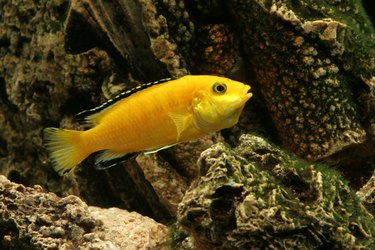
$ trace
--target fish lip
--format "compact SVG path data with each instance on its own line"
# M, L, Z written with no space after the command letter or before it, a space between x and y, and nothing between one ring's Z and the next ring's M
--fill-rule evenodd
M250 92L249 92L251 88L249 85L244 85L244 88L243 88L241 93L240 93L238 101L234 102L233 105L233 109L238 109L242 110L243 107L247 101L251 98L253 94Z
M242 100L245 102L249 100L252 96L253 95L252 92L250 92L251 87L249 85L245 85L243 92L243 95Z
M243 98L245 101L246 99L246 101L250 99L253 95L251 92L247 93Z

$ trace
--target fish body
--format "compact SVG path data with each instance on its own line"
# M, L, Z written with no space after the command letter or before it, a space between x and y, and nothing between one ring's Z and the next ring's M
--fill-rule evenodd
M139 91L132 90L121 94L99 107L82 113L87 116L85 120L93 127L85 131L64 130L53 128L45 128L44 133L45 144L56 171L61 174L76 166L93 152L101 151L95 162L97 168L107 168L122 160L130 157L140 152L151 153L163 148L171 146L181 142L192 140L222 129L230 127L237 123L243 107L252 94L248 92L251 86L222 77L199 75L190 75L175 79L171 79L141 86Z

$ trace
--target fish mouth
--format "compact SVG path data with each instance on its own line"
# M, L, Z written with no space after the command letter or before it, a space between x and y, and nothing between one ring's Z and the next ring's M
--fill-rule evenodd
M250 92L248 93L242 98L244 102L246 102L254 95Z
M243 90L242 93L242 99L243 103L247 102L253 95L252 92L250 92L251 87L249 85L245 85Z
M244 85L244 87L237 98L231 103L227 105L228 110L233 113L234 116L239 116L239 115L244 107L246 102L251 98L253 94L250 91L250 86L248 85ZM220 110L217 110L218 113L223 116L227 115L228 114L227 112L229 111L224 112Z

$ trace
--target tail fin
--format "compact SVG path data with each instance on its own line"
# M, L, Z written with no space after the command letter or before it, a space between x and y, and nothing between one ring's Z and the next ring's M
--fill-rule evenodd
M83 149L82 142L81 131L68 130L64 130L55 128L45 128L44 131L44 144L46 148L50 155L51 160L55 171L62 175L70 170L76 166L82 161L90 154Z

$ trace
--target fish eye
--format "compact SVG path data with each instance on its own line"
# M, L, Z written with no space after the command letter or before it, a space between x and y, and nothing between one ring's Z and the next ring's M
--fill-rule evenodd
M218 94L224 94L226 92L227 88L226 84L225 84L221 82L217 82L215 83L214 83L213 87L213 91Z

